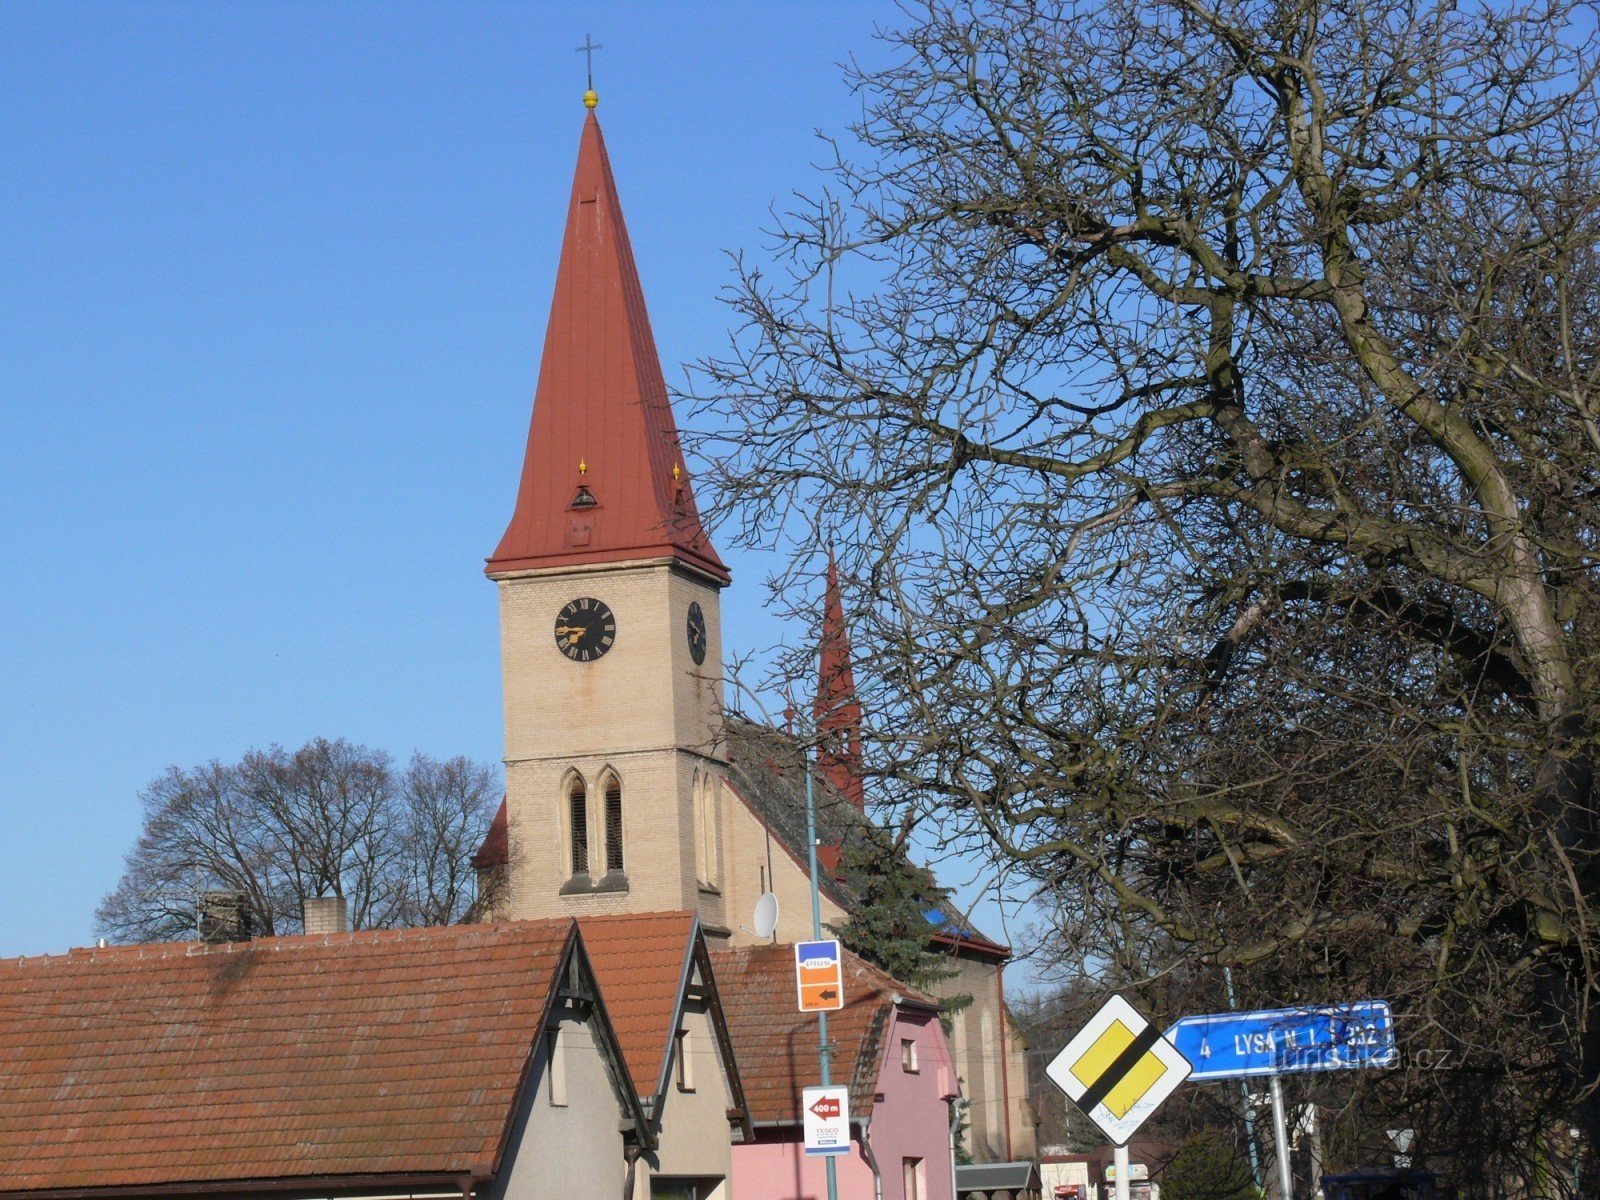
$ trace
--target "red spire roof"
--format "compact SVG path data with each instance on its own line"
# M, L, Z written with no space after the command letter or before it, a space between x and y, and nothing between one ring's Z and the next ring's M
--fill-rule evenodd
M830 551L828 566L821 640L818 690L814 704L814 716L818 740L818 767L824 779L839 793L864 812L861 729L863 712L856 694L849 637L844 618L836 564Z
M486 568L491 575L535 568L673 557L725 584L730 576L704 532L697 513L601 131L592 111L585 120L516 507L508 527Z

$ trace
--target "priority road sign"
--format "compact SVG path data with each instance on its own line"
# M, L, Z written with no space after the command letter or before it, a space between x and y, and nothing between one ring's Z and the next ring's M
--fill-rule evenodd
M802 1117L805 1153L809 1155L822 1156L848 1153L851 1148L849 1129L849 1106L848 1087L844 1085L804 1088L802 1094Z
M1161 1033L1120 996L1112 996L1046 1068L1046 1074L1115 1144L1122 1145L1190 1073L1191 1064Z
M837 940L799 942L794 946L799 1012L818 1012L842 1009L844 1003L840 946Z

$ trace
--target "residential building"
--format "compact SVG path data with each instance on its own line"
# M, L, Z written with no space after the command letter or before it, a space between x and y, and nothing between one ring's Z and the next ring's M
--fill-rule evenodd
M633 1087L652 1130L651 1146L639 1156L633 1196L638 1200L728 1200L734 1138L747 1143L754 1137L747 1104L705 938L693 913L665 913L583 918L579 923L604 1003L616 1030Z
M828 1015L831 1082L849 1086L852 1151L835 1159L840 1197L891 1200L953 1200L952 1102L956 1095L955 1075L934 999L912 991L846 950L844 957L844 1009ZM755 1137L733 1148L734 1192L742 1200L807 1200L824 1194L824 1164L803 1147L801 1101L803 1089L821 1083L817 1018L795 1010L793 949L784 945L749 945L713 951L712 959L725 1001L735 1053L741 1065Z
M90 949L0 962L0 1195L45 1200L187 1196L439 1197L526 1200L551 1196L616 1200L640 1156L659 1153L574 922L552 921Z

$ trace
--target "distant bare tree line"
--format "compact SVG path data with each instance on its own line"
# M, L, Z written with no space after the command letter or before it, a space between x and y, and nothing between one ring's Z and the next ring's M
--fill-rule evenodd
M464 919L475 898L470 858L481 842L500 798L495 769L459 757L442 761L418 754L399 772L387 754L344 741L316 738L292 753L276 746L229 765L214 761L189 770L173 767L143 791L144 825L117 887L103 900L95 916L100 934L119 942L179 940L195 935L198 897L208 891L238 892L246 898L257 934L299 933L303 901L318 896L344 896L355 929L446 924Z

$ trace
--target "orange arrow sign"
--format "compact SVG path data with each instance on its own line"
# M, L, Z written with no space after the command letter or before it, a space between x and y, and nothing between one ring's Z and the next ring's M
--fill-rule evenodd
M795 947L796 975L799 1011L808 1012L837 1010L843 1008L842 963L838 941L798 942Z

